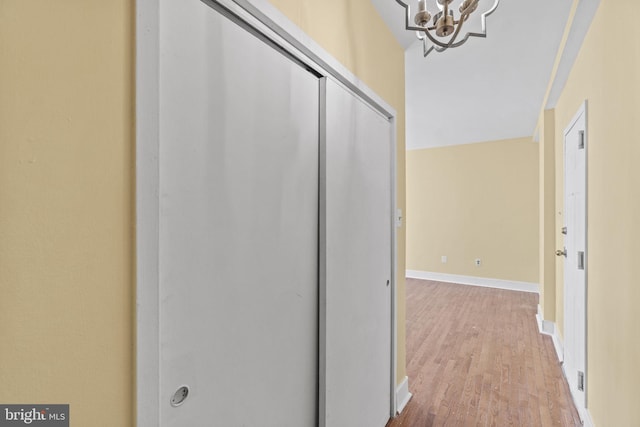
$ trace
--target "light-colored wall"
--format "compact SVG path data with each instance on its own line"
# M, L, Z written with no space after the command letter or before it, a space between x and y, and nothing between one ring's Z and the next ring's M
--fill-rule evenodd
M369 0L328 0L319 2L311 0L269 0L278 9L387 102L397 110L397 206L405 212L405 175L404 52ZM405 363L405 282L404 278L405 264L405 226L398 229L397 285L398 351L397 377L400 382L406 374Z
M555 303L556 299L555 286L555 265L556 261L555 250L556 246L555 235L556 229L555 218L556 214L555 195L555 134L556 130L555 121L555 112L551 109L543 112L539 122L540 139L539 144L539 256L540 302L543 320L555 321L556 308Z
M124 0L103 1L87 0L44 1L2 0L0 8L0 403L70 403L72 426L129 426L133 424L134 334L134 209L133 23L134 11L132 2Z
M640 393L637 388L640 381L640 332L638 317L640 299L637 266L640 255L640 141L638 137L637 124L640 111L640 27L635 24L640 12L640 2L633 0L618 1L602 0L555 111L556 133L556 203L558 212L562 210L562 155L563 131L584 100L588 100L588 155L587 165L588 181L587 328L587 405L596 426L640 426ZM558 263L559 268L556 273L556 325L562 330L563 287L562 263ZM558 214L556 230L563 225L562 217ZM562 236L556 233L557 245L562 245Z
M441 273L538 283L538 145L529 138L407 151L407 269ZM475 266L475 258L481 258L481 267ZM441 256L447 256L447 263L441 263Z

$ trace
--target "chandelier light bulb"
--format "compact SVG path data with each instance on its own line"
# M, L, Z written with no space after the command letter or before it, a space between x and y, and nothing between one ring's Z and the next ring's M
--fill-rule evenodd
M415 16L414 20L415 24L421 27L427 27L431 18L430 14L426 8L426 0L419 0L418 5L418 11Z
M436 35L440 37L445 37L450 35L454 32L455 28L455 24L454 20L453 11L449 11L446 15L443 11L436 15L437 20L436 25Z

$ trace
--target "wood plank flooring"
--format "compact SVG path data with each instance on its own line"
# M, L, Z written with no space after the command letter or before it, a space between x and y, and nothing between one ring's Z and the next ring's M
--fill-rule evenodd
M581 426L580 420L573 403L550 337L539 334L535 318L538 301L536 294L411 279L407 279L407 367L410 391L414 396L400 416L390 421L386 427L471 426L537 426Z

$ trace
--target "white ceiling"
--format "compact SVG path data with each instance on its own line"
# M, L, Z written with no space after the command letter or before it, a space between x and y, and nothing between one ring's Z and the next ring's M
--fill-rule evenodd
M487 20L487 38L472 38L463 46L441 53L433 52L426 58L422 55L423 47L412 32L404 30L404 9L393 0L371 0L400 43L405 49L406 99L406 148L413 149L462 144L528 136L532 136L550 79L553 66L573 0L501 0L499 7ZM480 0L480 6L468 28L480 28L479 12L490 8L494 0ZM415 12L418 0L407 0ZM456 10L459 1L455 0Z

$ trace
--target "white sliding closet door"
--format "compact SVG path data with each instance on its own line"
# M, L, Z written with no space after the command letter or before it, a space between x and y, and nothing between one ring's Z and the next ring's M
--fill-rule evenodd
M160 302L160 414L162 427L254 426L259 427L305 427L317 424L318 286L318 211L319 79L287 57L199 0L166 0L161 2L160 49ZM171 405L172 395L183 386L189 386L189 394L180 406Z
M324 359L321 365L320 426L335 427L351 426L384 427L390 416L391 388L391 275L392 259L391 168L392 126L389 120L328 78L326 82L326 185L322 205L327 224L321 235L327 253L322 262L321 349Z

